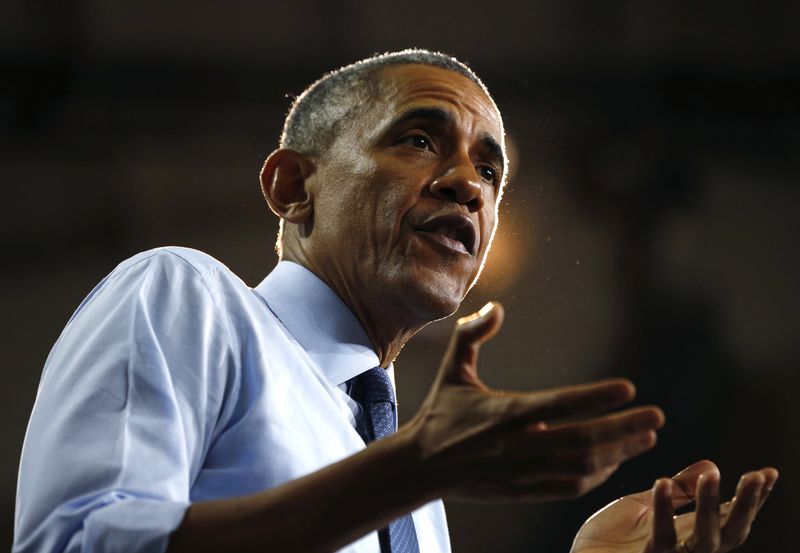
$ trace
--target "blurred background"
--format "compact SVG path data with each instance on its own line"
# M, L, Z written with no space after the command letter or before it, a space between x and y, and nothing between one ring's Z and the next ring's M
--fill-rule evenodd
M494 298L507 306L506 327L482 352L482 373L490 386L531 390L613 376L630 377L639 387L638 403L660 404L669 419L655 450L626 464L609 482L578 501L529 506L447 504L454 552L567 552L580 523L611 499L638 490L700 458L714 459L722 470L724 495L731 495L740 472L770 464L783 474L742 552L790 552L798 513L800 346L800 226L797 221L800 204L800 3L590 1L389 3L348 0L295 0L291 2L101 1L43 2L4 0L0 26L0 181L4 198L0 226L4 262L0 280L3 372L0 463L0 547L11 544L17 464L27 421L47 353L79 301L120 261L143 249L172 244L201 248L225 263L254 286L277 262L273 247L278 223L262 201L256 178L264 157L274 148L290 98L325 71L377 52L414 46L446 51L471 64L492 90L506 120L515 164L494 249L484 277L462 308L465 313ZM436 371L453 319L432 324L407 346L396 363L402 417L413 415Z

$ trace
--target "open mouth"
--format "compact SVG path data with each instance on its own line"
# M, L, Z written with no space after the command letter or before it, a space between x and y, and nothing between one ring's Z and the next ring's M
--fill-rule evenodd
M474 224L470 218L460 214L451 214L431 217L415 229L424 233L431 240L449 249L471 255L475 254L477 235Z

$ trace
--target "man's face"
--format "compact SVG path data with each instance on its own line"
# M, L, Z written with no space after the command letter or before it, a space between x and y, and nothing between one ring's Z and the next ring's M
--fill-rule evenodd
M379 303L425 322L454 312L479 273L496 227L497 210L504 174L502 119L491 101L475 83L458 73L425 65L401 65L382 70L380 77L382 85L378 100L355 121L350 122L318 163L311 192L314 196L314 221L309 252L316 270L341 294L365 303Z

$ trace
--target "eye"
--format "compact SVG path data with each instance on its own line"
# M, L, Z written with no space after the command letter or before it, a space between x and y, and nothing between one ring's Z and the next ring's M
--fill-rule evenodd
M409 145L419 149L428 150L433 150L433 146L432 141L428 137L423 134L412 134L404 137L398 142Z
M477 171L480 176L485 180L492 183L495 183L497 179L497 172L493 167L484 165L477 167Z

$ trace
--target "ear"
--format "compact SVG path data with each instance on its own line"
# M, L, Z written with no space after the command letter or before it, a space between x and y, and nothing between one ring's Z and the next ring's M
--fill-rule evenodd
M260 175L261 187L266 200L271 210L282 219L292 223L299 224L307 222L313 214L313 201L306 187L306 180L315 171L314 163L306 157L293 150L287 149L278 149L271 153L265 162Z

